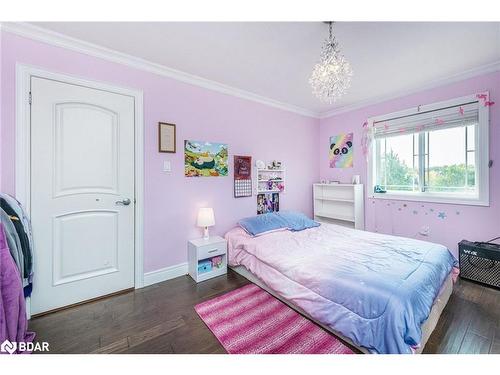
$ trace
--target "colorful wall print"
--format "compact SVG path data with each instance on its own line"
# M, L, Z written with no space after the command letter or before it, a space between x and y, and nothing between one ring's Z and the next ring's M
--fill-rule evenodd
M252 164L250 156L234 156L234 196L235 198L252 196L252 189L251 168L251 164Z
M185 158L185 177L205 177L228 176L228 145L219 143L184 140Z
M330 168L349 168L353 167L353 133L349 133L345 134L340 134L335 136L331 136L330 141L329 160Z
M279 212L279 193L262 193L257 195L257 215L262 214L274 212Z

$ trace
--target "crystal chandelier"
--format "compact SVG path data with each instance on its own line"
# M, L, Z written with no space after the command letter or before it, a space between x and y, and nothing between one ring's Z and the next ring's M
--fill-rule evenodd
M340 51L338 43L332 33L332 22L328 22L329 26L329 37L326 39L321 51L320 60L314 67L311 75L309 81L312 87L313 94L319 98L322 102L332 103L342 96L350 86L352 74L353 74L351 66Z

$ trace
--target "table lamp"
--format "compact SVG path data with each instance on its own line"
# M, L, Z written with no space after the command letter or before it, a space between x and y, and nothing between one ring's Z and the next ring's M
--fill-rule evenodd
M215 225L215 221L213 208L200 208L198 212L197 222L197 226L202 227L204 227L204 239L207 240L209 239L209 231L208 227L210 226L214 226Z

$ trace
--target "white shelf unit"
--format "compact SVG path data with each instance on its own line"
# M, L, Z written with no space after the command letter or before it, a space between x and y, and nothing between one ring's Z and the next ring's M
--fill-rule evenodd
M286 189L285 176L285 169L257 169L255 175L255 194L268 193L284 193ZM268 189L268 181L271 181L282 184L285 188L283 190L275 189Z
M313 184L314 214L315 220L322 222L328 222L351 227L357 229L364 230L364 196L362 184Z

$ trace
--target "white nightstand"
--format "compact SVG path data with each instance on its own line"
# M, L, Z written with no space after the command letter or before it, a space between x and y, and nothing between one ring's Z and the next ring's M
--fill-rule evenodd
M197 283L214 277L222 275L227 273L227 243L225 239L219 236L211 236L208 240L202 239L196 239L188 241L188 254L189 274ZM213 257L222 257L222 262L218 268L212 265L210 271L200 271L198 267L210 262Z

